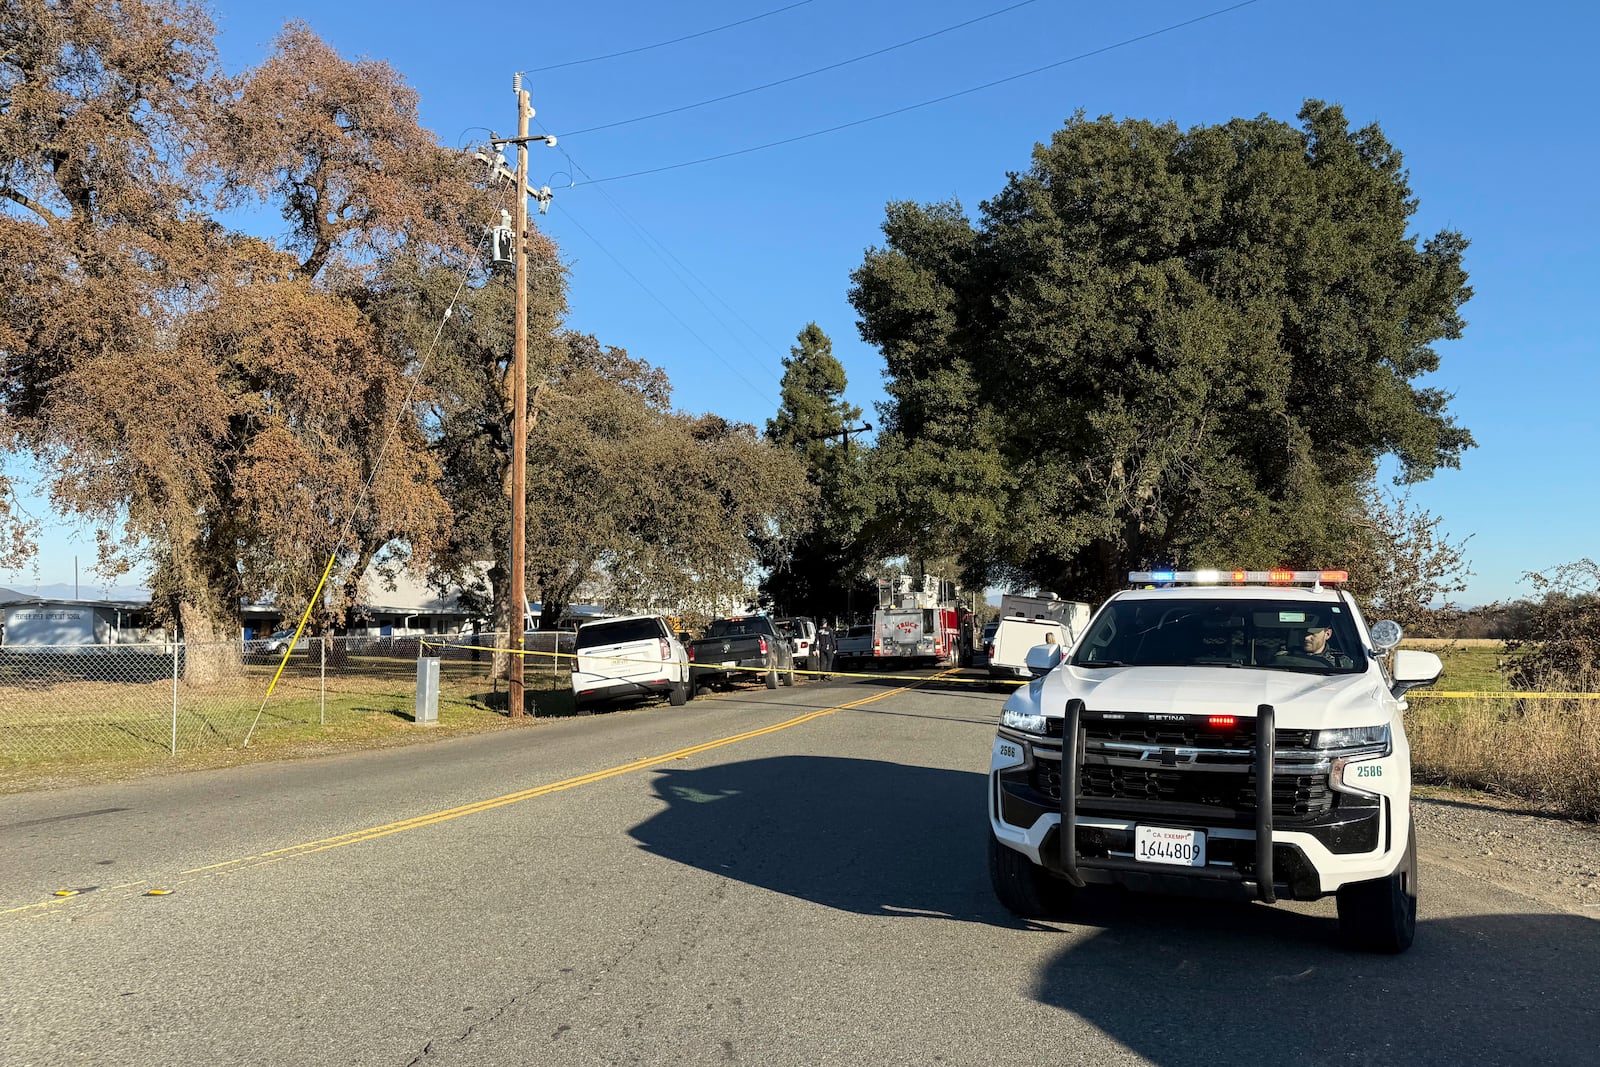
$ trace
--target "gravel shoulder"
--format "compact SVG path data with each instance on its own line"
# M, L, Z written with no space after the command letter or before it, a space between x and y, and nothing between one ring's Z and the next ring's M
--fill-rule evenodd
M1540 812L1521 802L1466 790L1419 786L1414 793L1419 846L1425 861L1441 864L1468 876L1521 893L1564 911L1600 918L1600 826Z

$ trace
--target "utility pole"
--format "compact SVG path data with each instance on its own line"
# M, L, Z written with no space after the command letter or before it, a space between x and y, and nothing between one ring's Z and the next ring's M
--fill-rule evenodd
M843 438L845 454L848 454L850 446L850 436L871 431L871 423L863 423L862 425L853 427L847 426L838 431L831 433L818 434L815 439L822 440L831 440L835 438Z
M510 613L513 618L512 653L508 683L509 713L514 720L525 716L524 662L526 615L526 442L528 426L527 380L527 351L528 277L527 258L528 202L528 141L541 140L552 147L556 142L555 136L530 137L529 126L534 113L528 93L522 88L522 73L514 74L513 87L518 106L517 137L493 141L497 147L514 142L517 148L516 205L514 220L515 263L515 320L513 374L513 421L511 566ZM548 189L540 191L541 212L548 205Z
M529 95L522 87L522 74L514 74L513 86L518 105L515 231L515 328L513 386L514 397L512 481L511 606L515 618L509 681L509 709L511 719L523 718L525 705L524 664L526 613L525 560L526 538L526 499L527 315L528 309L526 235L528 220L526 196L528 161L527 139L532 112Z

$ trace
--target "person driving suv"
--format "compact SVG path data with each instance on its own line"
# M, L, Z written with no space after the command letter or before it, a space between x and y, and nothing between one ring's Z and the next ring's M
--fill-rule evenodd
M1328 646L1332 633L1332 627L1313 625L1300 631L1289 647L1279 652L1276 657L1276 662L1288 666L1303 666L1337 668L1345 665L1345 659Z

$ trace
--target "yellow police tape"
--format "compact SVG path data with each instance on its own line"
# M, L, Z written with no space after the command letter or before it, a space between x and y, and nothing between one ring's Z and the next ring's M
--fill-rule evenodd
M1547 692L1466 691L1445 691L1417 690L1407 694L1408 698L1423 697L1449 699L1476 699L1495 698L1504 699L1595 700L1600 699L1600 693L1564 692L1551 693Z
M421 644L422 648L451 648L464 650L549 658L575 660L577 654L531 650L520 650L496 647L437 643L424 640ZM795 668L792 672L797 675L811 675L828 678L854 678L924 682L934 680L927 676L913 676L878 673L823 671ZM1023 679L941 677L938 681L971 684L1023 685L1027 682ZM762 675L777 668L712 665L702 665L690 661L690 669L698 667L707 671L726 672L743 671ZM605 662L659 664L662 660L633 657L618 657L596 656L585 652L584 659Z
M1600 700L1600 693L1568 692L1440 691L1418 689L1407 694L1407 698L1465 699ZM429 642L421 641L422 648L455 648L470 651L549 657L556 660L577 658L576 653L566 653ZM930 677L877 673L811 670L794 668L795 675L810 675L828 678L853 678L928 682ZM941 677L937 679L942 683L954 682L967 684L1020 686L1027 683L1025 679ZM614 657L596 656L585 653L583 658L606 662L655 664L663 661L634 657ZM701 668L721 672L744 671L763 675L773 668L736 666L727 668L719 664ZM688 665L693 668L699 665L692 662Z

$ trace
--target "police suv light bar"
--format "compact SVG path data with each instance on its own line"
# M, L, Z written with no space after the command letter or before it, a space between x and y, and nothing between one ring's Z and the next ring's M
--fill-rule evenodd
M1253 584L1288 585L1309 584L1314 585L1343 583L1348 581L1348 572L1344 570L1297 570L1275 569L1271 570L1251 570L1143 571L1129 572L1129 582L1133 584L1151 584L1166 585L1185 584L1194 585Z

